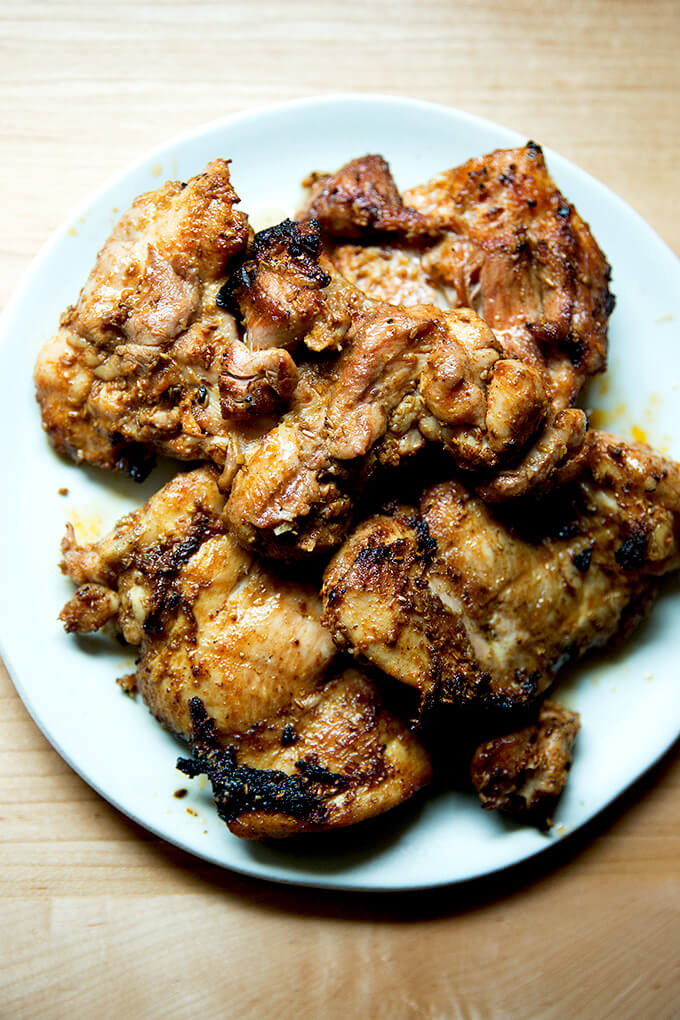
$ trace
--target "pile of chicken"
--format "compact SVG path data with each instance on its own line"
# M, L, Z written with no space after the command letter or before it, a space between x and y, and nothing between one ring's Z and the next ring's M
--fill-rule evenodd
M357 158L332 175L311 174L299 216L253 236L230 183L228 161L217 159L189 183L170 183L137 199L107 240L78 299L38 358L35 376L44 427L55 449L80 462L143 476L158 453L193 463L99 541L81 546L70 527L62 545L62 569L79 587L60 615L68 632L92 632L110 622L140 652L135 676L128 679L161 723L191 744L192 756L177 763L183 773L209 775L219 814L239 837L269 838L350 825L400 804L431 781L458 782L460 761L484 805L546 827L567 779L579 716L545 697L563 665L632 628L649 609L661 574L679 567L680 467L647 448L591 429L575 402L586 379L606 366L609 267L584 221L551 181L539 146L531 144L475 159L401 195L381 156Z

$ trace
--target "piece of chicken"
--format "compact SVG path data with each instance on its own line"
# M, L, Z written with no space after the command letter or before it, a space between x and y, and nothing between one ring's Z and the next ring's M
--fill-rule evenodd
M338 644L420 691L424 713L446 703L460 709L503 712L524 707L544 692L564 665L634 626L651 604L659 576L680 566L680 466L645 447L599 432L590 432L581 455L566 470L560 487L543 499L490 507L457 482L441 483L424 492L417 507L398 507L369 519L357 528L331 561L323 579L324 619Z
M222 767L231 762L230 807L216 788L221 811L236 834L257 839L347 825L387 810L427 783L431 772L428 757L405 724L383 706L374 683L355 670L340 672L330 667L335 651L330 634L320 625L320 600L314 585L275 574L242 549L224 525L217 470L205 467L175 477L141 508L123 518L108 536L90 545L77 545L71 527L63 543L63 570L80 586L60 615L68 632L89 632L112 620L129 643L140 648L134 683L157 720L186 741L192 737L192 714L223 748ZM303 785L305 794L314 798L314 810L302 815L278 801L257 799L255 790L276 790L281 781L286 789ZM333 772L333 786L317 778ZM206 744L193 740L202 755Z
M499 811L541 828L549 828L552 824L552 814L567 782L572 759L572 750L580 725L579 715L554 702L545 702L541 706L536 721L516 731L498 736L481 744L475 752L471 764L471 780L484 808Z
M249 233L246 215L234 209L238 199L230 183L228 162L219 158L187 183L169 182L156 191L139 196L123 216L100 252L77 303L63 314L58 334L40 351L34 374L44 427L56 449L72 458L108 468L128 468L141 475L155 451L182 459L207 459L221 466L229 460L240 463L240 447L272 425L272 419L261 423L258 416L276 414L296 389L297 369L287 350L251 350L240 341L234 318L220 306L219 294L234 259L245 251Z
M440 232L438 226L429 218L404 204L386 161L378 154L353 159L333 174L312 173L302 184L306 188L305 217L313 218L318 222L325 236L333 238L357 238L379 234L394 234L410 241Z
M313 184L301 216L317 215L321 221L329 254L340 272L371 296L406 304L430 301L446 306L472 306L495 331L505 357L514 357L540 370L556 411L571 406L587 377L605 368L607 351L607 323L615 302L609 290L610 268L586 224L552 182L540 147L531 141L523 148L495 151L440 174L424 185L407 190L400 199L386 163L371 156L372 176L350 172L364 161L356 159L333 175ZM356 211L375 204L374 194L390 195L388 209L399 211L385 217L389 227L380 226L380 217L361 217ZM364 244L346 244L349 237L360 239Z
M503 356L494 334L469 308L446 312L433 306L402 308L363 299L324 261L314 264L313 223L300 225L298 237L290 224L281 225L253 246L254 255L228 286L246 325L251 346L257 342L298 343L303 336L307 346L327 353L308 367L304 385L298 384L291 409L245 460L245 465L235 479L226 511L229 524L244 544L284 558L319 553L335 547L348 528L356 495L377 464L395 466L429 442L443 448L460 468L476 472L489 500L537 487L578 450L585 434L585 417L582 411L568 408L554 418L539 370ZM336 345L343 348L334 359L327 352ZM502 471L502 485L493 483Z
M349 527L356 497L378 464L394 466L424 447L426 440L444 449L459 468L480 473L477 479L488 499L502 499L506 492L515 496L549 482L551 475L579 449L585 435L585 415L577 409L565 409L551 421L548 416L548 400L537 373L517 361L499 358L492 332L470 309L434 314L432 309L391 309L366 320L332 367L308 391L308 400L296 393L296 405L247 457L234 481L226 509L228 523L246 546L257 548L274 557L291 558L328 551L339 543Z
M180 769L190 775L207 774L212 784L218 811L234 834L249 839L277 838L347 826L383 813L403 802L429 782L432 768L426 751L402 721L382 704L375 684L358 670L348 669L335 674L313 691L295 697L287 708L257 724L247 733L219 742L213 724L207 720L200 702L190 701L193 718L192 748L194 760L179 760Z
M386 162L380 155L370 155L349 161L334 174L312 173L302 184L307 190L304 206L299 215L303 223L311 219L319 224L332 263L341 275L375 300L401 305L432 304L446 308L451 306L445 290L434 285L422 265L423 244L431 244L440 232L437 226L416 210L405 206ZM361 244L343 243L354 238ZM382 240L383 244L369 243Z
M218 302L242 320L248 347L253 350L281 349L294 350L302 340L308 349L315 352L340 350L350 329L356 329L362 316L373 312L374 303L339 274L321 249L320 227L315 220L298 223L287 219L256 234L248 249L247 257L234 271L220 292Z

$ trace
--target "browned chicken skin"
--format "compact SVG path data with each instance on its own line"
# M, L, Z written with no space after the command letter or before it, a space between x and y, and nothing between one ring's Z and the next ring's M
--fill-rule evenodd
M554 702L544 702L540 708L537 720L517 731L496 737L481 744L474 754L471 765L472 782L484 807L490 810L498 810L522 821L547 829L552 823L552 814L567 781L572 759L571 753L580 725L579 715Z
M551 424L546 424L548 401L539 376L521 363L500 358L492 332L470 309L435 314L431 309L391 309L368 318L350 339L335 365L310 388L308 401L297 395L294 407L251 453L234 481L225 513L231 527L245 545L260 548L271 556L287 558L330 550L341 540L350 523L356 492L377 464L395 466L430 442L443 448L460 468L481 473L489 499L502 499L506 492L516 495L549 481L550 475L580 447L585 434L585 414L575 409L567 409ZM488 475L501 474L497 483Z
M427 755L405 724L382 705L375 684L356 670L339 671L330 667L335 651L331 636L320 624L321 603L314 586L275 574L244 551L227 531L222 518L224 498L217 485L217 471L206 467L176 477L139 509L123 518L108 536L91 545L77 545L71 528L63 544L63 569L80 586L60 616L68 631L89 632L113 619L127 641L141 650L134 682L147 704L160 723L188 741L192 735L199 759L207 754L206 733L210 731L211 751L220 759L222 780L229 772L229 803L219 782L214 785L219 807L233 832L249 838L276 837L352 824L395 806L429 781L431 767ZM203 771L200 760L188 769Z
M399 208L401 220L395 216L390 228L380 228L378 220L349 215L347 211L370 206L375 189L372 179L349 171L362 160L354 161L326 180L321 195L313 186L302 215L320 215L330 256L342 273L372 296L407 304L429 301L444 305L473 307L495 331L505 357L515 357L541 371L555 411L571 405L588 376L605 368L607 350L606 325L614 303L608 287L610 269L583 219L553 184L540 147L531 142L521 149L497 151L472 160L404 193L399 201L393 197L397 192L386 164L381 165L381 193L391 195L390 208ZM393 232L376 246L376 232L382 229ZM362 239L363 245L347 245L347 237ZM331 183L337 181L344 185L334 193Z
M311 220L319 224L332 264L339 273L374 300L399 305L433 304L447 309L451 306L444 289L433 284L421 264L422 245L440 236L439 228L416 210L405 206L386 162L380 155L370 155L349 161L334 174L312 173L303 183L307 190L304 206L299 215L302 225ZM360 244L346 243L355 238Z
M460 708L509 710L529 704L546 689L562 666L632 627L650 606L659 576L680 566L680 466L643 446L591 431L576 465L569 466L569 480L544 501L517 503L494 511L457 482L439 484L424 492L417 508L403 508L368 519L352 534L327 568L324 580L324 620L338 644L421 691L424 710L447 704Z
M249 839L277 838L344 827L378 815L405 801L431 780L431 766L425 750L400 719L381 704L375 685L358 670L348 669L332 676L315 690L293 700L287 708L220 746L211 725L206 735L201 709L193 701L194 725L192 737L193 761L180 761L179 768L191 775L206 773L211 780L218 811L234 834Z
M502 358L499 342L485 323L469 308L446 312L433 306L403 308L364 299L327 264L315 263L314 223L277 227L253 247L254 255L229 284L254 345L258 336L276 343L305 341L315 351L342 344L340 355L309 364L304 385L299 385L290 412L246 457L244 466L235 479L226 511L229 524L244 544L284 558L323 552L336 546L349 526L356 493L377 464L395 466L429 442L445 449L459 468L480 473L490 499L529 490L542 483L581 446L585 432L585 414L570 408L554 419L540 371L517 360ZM289 284L296 280L292 306Z
M335 643L420 692L423 723L450 712L465 727L472 709L481 734L491 733L488 709L511 721L516 710L539 712L536 723L480 744L472 763L472 779L484 804L544 825L565 783L579 717L540 699L563 664L633 626L652 602L658 576L679 566L680 467L642 447L586 430L585 414L571 406L586 378L606 363L609 267L582 219L554 186L538 145L530 144L470 161L401 196L382 156L354 159L333 175L312 175L302 217L252 235L230 183L227 161L216 160L187 184L171 183L136 200L111 234L80 296L38 358L35 375L44 426L56 448L77 460L142 473L154 452L215 464L178 476L101 541L81 547L70 529L63 544L63 569L80 586L60 616L69 632L95 631L110 620L140 652L134 683L157 720L192 744L193 757L179 763L184 773L209 775L220 815L236 835L258 839L345 826L390 809L429 782L432 769L428 754L365 673L334 664ZM426 488L417 507L393 506L357 527L325 572L322 607L316 586L259 563L251 549L282 560L330 552L346 537L361 491L382 466L395 467L428 444L445 452L462 479Z
M367 155L349 162L333 175L313 174L303 183L308 187L305 215L316 220L326 236L338 238L360 238L366 234L395 233L409 240L438 233L438 226L433 226L430 219L404 204L385 160L379 155Z
M230 183L228 161L218 159L186 184L171 182L136 199L104 245L75 306L65 311L58 334L41 350L34 373L44 426L55 448L73 458L108 468L132 467L141 453L159 452L182 459L206 459L222 465L229 459L239 462L239 443L248 443L250 422L256 416L270 414L291 397L297 381L296 366L287 351L251 351L240 341L234 318L221 307L219 296L229 266L245 249L249 234L246 215L234 209L238 199Z
M249 248L247 258L235 269L220 295L223 305L231 309L243 323L249 349L256 350L275 348L294 350L302 340L310 351L339 350L351 327L355 328L362 315L371 312L374 303L336 272L322 251L318 224L314 220L301 223L286 220L256 234Z

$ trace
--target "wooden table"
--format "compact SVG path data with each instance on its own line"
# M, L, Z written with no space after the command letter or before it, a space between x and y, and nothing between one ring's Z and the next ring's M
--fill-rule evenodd
M202 863L152 837L116 812L73 774L41 736L1 671L0 1015L10 1017L275 1017L279 1018L666 1017L680 1014L680 760L673 753L603 816L541 860L472 885L418 895L360 896L320 893L250 881ZM618 192L680 253L680 214L678 210L680 8L676 0L579 0L537 3L533 0L274 2L9 2L0 2L3 182L0 299L6 300L34 253L72 206L107 178L171 134L221 115L278 99L341 90L383 91L439 101L497 120L562 152Z

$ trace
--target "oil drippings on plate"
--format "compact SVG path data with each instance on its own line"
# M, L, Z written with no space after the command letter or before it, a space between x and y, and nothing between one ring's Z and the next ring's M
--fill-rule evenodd
M77 540L82 543L96 541L101 535L103 528L102 516L93 512L81 511L72 508L69 513L69 519L75 530Z

